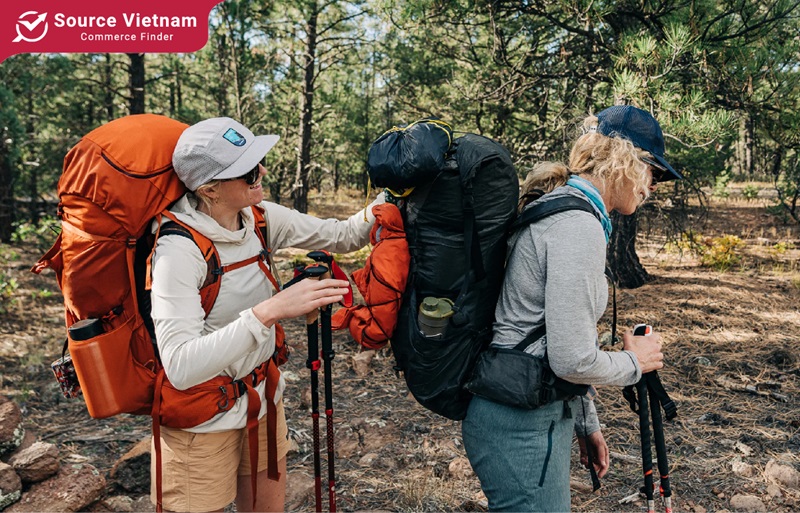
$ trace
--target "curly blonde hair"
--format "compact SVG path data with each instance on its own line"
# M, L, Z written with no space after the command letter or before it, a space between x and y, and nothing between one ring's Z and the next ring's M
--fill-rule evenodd
M571 174L589 176L599 179L603 186L614 197L632 193L637 195L642 192L646 198L650 196L649 179L647 173L648 165L641 159L651 154L637 148L627 139L602 135L596 131L598 120L596 116L589 116L584 121L582 127L583 135L579 136L571 149L568 166L559 162L543 162L536 165L528 174L521 187L519 207L520 211L530 202L544 194L566 183Z

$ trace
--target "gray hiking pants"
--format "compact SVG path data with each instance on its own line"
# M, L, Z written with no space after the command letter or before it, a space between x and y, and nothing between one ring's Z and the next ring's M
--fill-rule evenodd
M474 396L462 425L463 440L468 457L480 481L491 511L542 512L570 512L570 456L574 427L574 417L565 413L564 401L558 401L534 410L527 410L511 407ZM577 403L569 403L573 412Z

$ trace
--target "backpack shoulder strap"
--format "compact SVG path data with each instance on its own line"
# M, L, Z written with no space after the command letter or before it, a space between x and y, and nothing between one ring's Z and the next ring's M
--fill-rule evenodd
M257 261L276 290L280 290L280 284L270 271L274 266L271 255L271 251L268 246L269 236L268 226L266 220L265 210L259 206L253 206L252 209L255 221L255 230L263 248L270 265L269 269L263 264L261 255L239 262L221 267L221 261L217 249L210 239L188 225L180 221L170 211L164 211L161 215L169 220L162 223L160 218L160 224L156 234L156 241L159 236L170 235L182 236L191 240L198 246L207 265L206 277L199 290L201 297L201 303L206 317L210 313L218 296L221 285L221 276L229 271ZM152 253L148 259L148 279L150 276ZM153 251L156 246L153 242Z
M580 210L588 212L594 215L599 220L599 216L595 209L585 200L574 196L564 196L547 201L534 206L524 211L511 226L511 233L551 215L562 212L572 210Z
M269 265L265 273L277 291L281 291L282 284L278 276L271 272L275 267L272 255L272 251L269 245L270 238L269 225L266 219L266 210L260 205L253 205L251 208L254 216L255 226L257 235L266 253L266 259Z
M258 261L258 265L278 292L283 288L279 278L272 271L275 267L269 242L269 225L266 219L266 210L260 205L255 205L251 207L254 216L256 232L261 242L263 249L262 253L268 263L268 267L261 258ZM278 366L284 364L288 359L288 347L285 342L285 333L280 323L275 323L275 351L272 358ZM269 397L274 397L274 392Z
M512 233L530 224L534 223L551 215L562 212L573 210L581 210L591 213L599 220L599 215L595 210L587 201L577 197L571 196L563 196L534 206L524 211L511 226L510 231ZM546 334L546 324L543 324L536 329L522 340L514 349L522 351L541 338Z
M207 318L214 305L220 289L221 283L219 270L220 266L220 258L215 246L211 240L186 224L180 221L170 211L165 211L160 215L168 219L165 223L159 217L159 227L156 233L156 239L153 244L153 253L159 236L176 235L190 239L197 245L207 265L206 277L199 290L201 297L201 304ZM151 275L151 268L152 252L147 262L147 273L148 281Z

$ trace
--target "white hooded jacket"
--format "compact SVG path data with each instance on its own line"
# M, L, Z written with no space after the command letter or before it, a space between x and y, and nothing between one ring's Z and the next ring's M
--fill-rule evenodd
M152 263L152 317L154 321L159 352L168 379L177 389L186 389L220 375L241 379L272 355L275 349L274 326L266 327L253 314L252 307L274 295L274 288L258 265L253 264L228 272L222 277L219 295L207 318L201 306L199 290L206 277L207 266L197 245L187 237L165 236L158 239ZM366 223L364 210L343 221L332 219L322 220L270 202L263 201L270 239L267 245L273 250L288 247L344 253L359 249L369 242L369 233L374 222L371 207L383 201L381 196L367 208ZM250 208L241 210L243 228L234 232L223 228L212 218L196 209L197 199L189 192L170 209L179 219L213 241L221 259L220 265L236 263L259 253L262 248L254 227L254 220ZM201 433L216 432L246 427L247 397L243 396L232 409L186 431ZM260 417L266 414L264 394L265 382L256 387L262 399ZM275 397L276 404L282 396L285 383L282 377Z

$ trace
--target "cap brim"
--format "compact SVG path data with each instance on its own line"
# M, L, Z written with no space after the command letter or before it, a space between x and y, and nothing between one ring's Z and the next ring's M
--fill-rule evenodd
M275 145L278 141L280 137L277 135L265 135L263 136L256 136L253 142L237 160L230 166L214 177L214 179L221 179L236 178L244 175L253 169Z
M643 161L659 169L662 173L658 181L667 181L677 179L683 179L683 176L672 168L663 157L658 157L660 156L652 154L652 159L648 157L642 158Z

